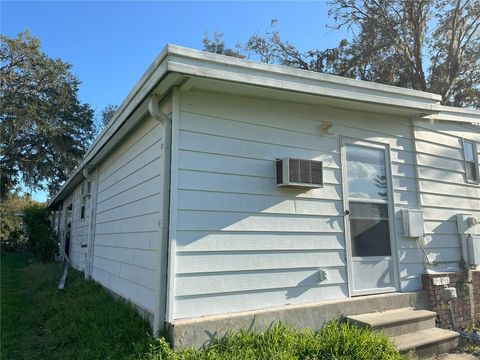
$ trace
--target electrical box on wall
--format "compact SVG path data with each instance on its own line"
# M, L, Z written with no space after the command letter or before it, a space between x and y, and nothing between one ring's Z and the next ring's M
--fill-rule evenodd
M423 211L414 209L402 209L402 219L404 234L405 237L412 238L416 238L423 237L425 233L424 228L424 224Z
M468 260L470 265L480 265L480 235L467 235L466 241L467 239Z
M457 292L455 287L446 287L443 292L444 300L448 302L458 298L457 297Z
M471 266L480 265L480 226L479 219L471 214L457 214L457 224L459 233L462 238L462 255L466 263Z

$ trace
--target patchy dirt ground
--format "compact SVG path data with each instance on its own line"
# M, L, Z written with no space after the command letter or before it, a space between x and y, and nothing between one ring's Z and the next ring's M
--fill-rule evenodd
M459 353L457 354L448 354L440 355L436 357L431 359L432 360L478 360L479 358L475 356L468 354L463 353Z

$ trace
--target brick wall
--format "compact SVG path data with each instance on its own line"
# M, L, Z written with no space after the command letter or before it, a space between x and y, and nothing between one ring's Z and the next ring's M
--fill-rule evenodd
M448 287L455 287L457 292L457 298L451 301L454 324L456 328L461 327L466 327L470 325L480 323L480 271L471 271L467 272L450 273L432 274L422 274L422 284L423 288L427 293L431 310L437 312L442 323L441 325L446 328L452 325L449 313L448 305L444 298L444 285L434 285L434 279L448 277L449 281Z

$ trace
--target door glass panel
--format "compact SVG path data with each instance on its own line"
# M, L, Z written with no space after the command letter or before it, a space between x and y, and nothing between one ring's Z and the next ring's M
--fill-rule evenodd
M387 182L385 164L385 155L384 150L353 145L347 145L347 165L348 187L348 194L350 198L361 199L366 199L387 200Z
M355 202L350 202L350 222L352 245L352 257L380 256L391 256L390 241L390 236L388 216L388 204L375 204Z

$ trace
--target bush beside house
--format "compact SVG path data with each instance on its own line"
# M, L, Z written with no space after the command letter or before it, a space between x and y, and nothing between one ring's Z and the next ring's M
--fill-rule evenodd
M36 203L33 203L24 209L24 221L25 221L29 244L35 256L43 262L53 261L57 245L57 237L50 224L49 217L49 211L45 205Z
M0 202L0 243L2 252L10 252L20 250L24 250L28 244L28 239L25 232L23 215L23 211L26 206L31 203L31 199L16 196L12 196L6 199L5 199Z

